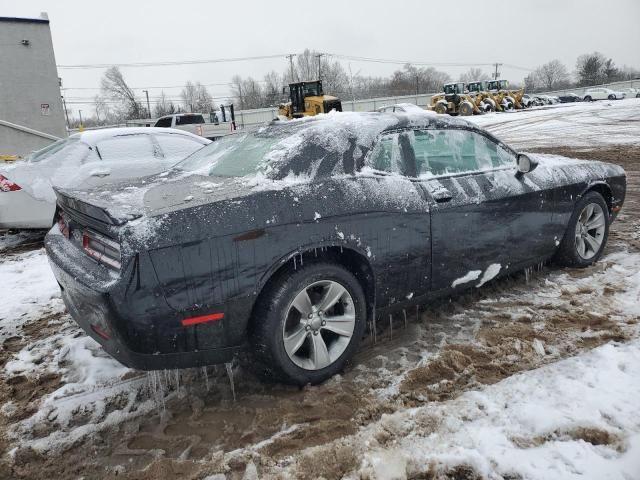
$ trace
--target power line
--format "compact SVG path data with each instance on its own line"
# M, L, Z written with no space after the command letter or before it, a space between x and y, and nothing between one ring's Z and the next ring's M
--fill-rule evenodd
M267 59L282 58L286 57L286 54L281 54L277 55L270 55L243 57L236 57L217 59L195 60L171 61L145 62L119 63L85 64L61 65L56 65L60 69L86 69L109 68L113 66L120 67L145 67L168 66L203 64L220 63L236 62Z

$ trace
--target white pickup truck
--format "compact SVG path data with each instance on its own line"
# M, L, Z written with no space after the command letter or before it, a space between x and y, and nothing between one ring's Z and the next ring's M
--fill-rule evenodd
M156 122L154 126L164 128L172 128L186 131L212 140L231 133L232 129L230 123L206 123L203 114L193 113L181 113L162 116Z

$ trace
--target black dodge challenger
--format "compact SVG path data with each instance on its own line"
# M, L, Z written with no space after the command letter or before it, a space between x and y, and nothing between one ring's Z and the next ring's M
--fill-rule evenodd
M560 264L582 267L597 261L604 248L610 224L623 204L626 182L624 170L611 164L544 155L518 154L496 138L466 121L427 113L398 114L378 113L339 113L286 122L276 121L267 126L231 135L204 148L163 174L87 191L58 191L57 225L47 235L46 248L68 310L85 331L122 363L138 369L186 368L229 361L236 352L248 349L261 373L294 384L319 383L339 371L355 352L368 324L384 313L467 288L478 288L491 280L553 257Z

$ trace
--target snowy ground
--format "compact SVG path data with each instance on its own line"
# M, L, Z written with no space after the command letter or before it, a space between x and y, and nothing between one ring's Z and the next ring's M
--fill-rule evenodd
M476 291L398 315L380 324L376 341L369 339L350 370L320 386L297 389L257 382L238 361L232 367L234 391L224 368L143 374L124 368L104 354L93 340L86 337L66 314L42 249L14 249L16 243L33 241L10 235L0 238L0 280L0 367L0 445L6 453L0 465L0 478L179 478L367 478L546 479L551 478L640 479L640 418L638 414L640 343L640 145L640 104L639 100L563 106L473 118L516 148L604 159L623 164L629 175L628 199L619 220L613 225L607 253L598 264L585 270L560 270L546 265L493 283Z

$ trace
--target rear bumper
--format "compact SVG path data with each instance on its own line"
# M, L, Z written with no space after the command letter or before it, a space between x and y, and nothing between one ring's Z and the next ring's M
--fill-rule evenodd
M92 338L100 344L107 353L126 366L141 370L153 370L187 368L223 363L231 360L236 353L243 350L243 346L223 347L200 350L163 353L141 353L130 348L131 341L124 336L129 334L121 326L128 320L122 318L116 307L119 302L114 298L108 276L96 279L95 285L87 280L86 271L91 272L97 267L89 257L79 254L69 272L64 269L69 265L68 253L69 245L63 245L66 240L62 235L50 233L45 240L45 245L53 272L60 287L63 300L70 314L82 329Z
M55 208L55 203L38 200L34 198L23 190L9 192L0 192L0 228L7 229L46 229L52 227Z

